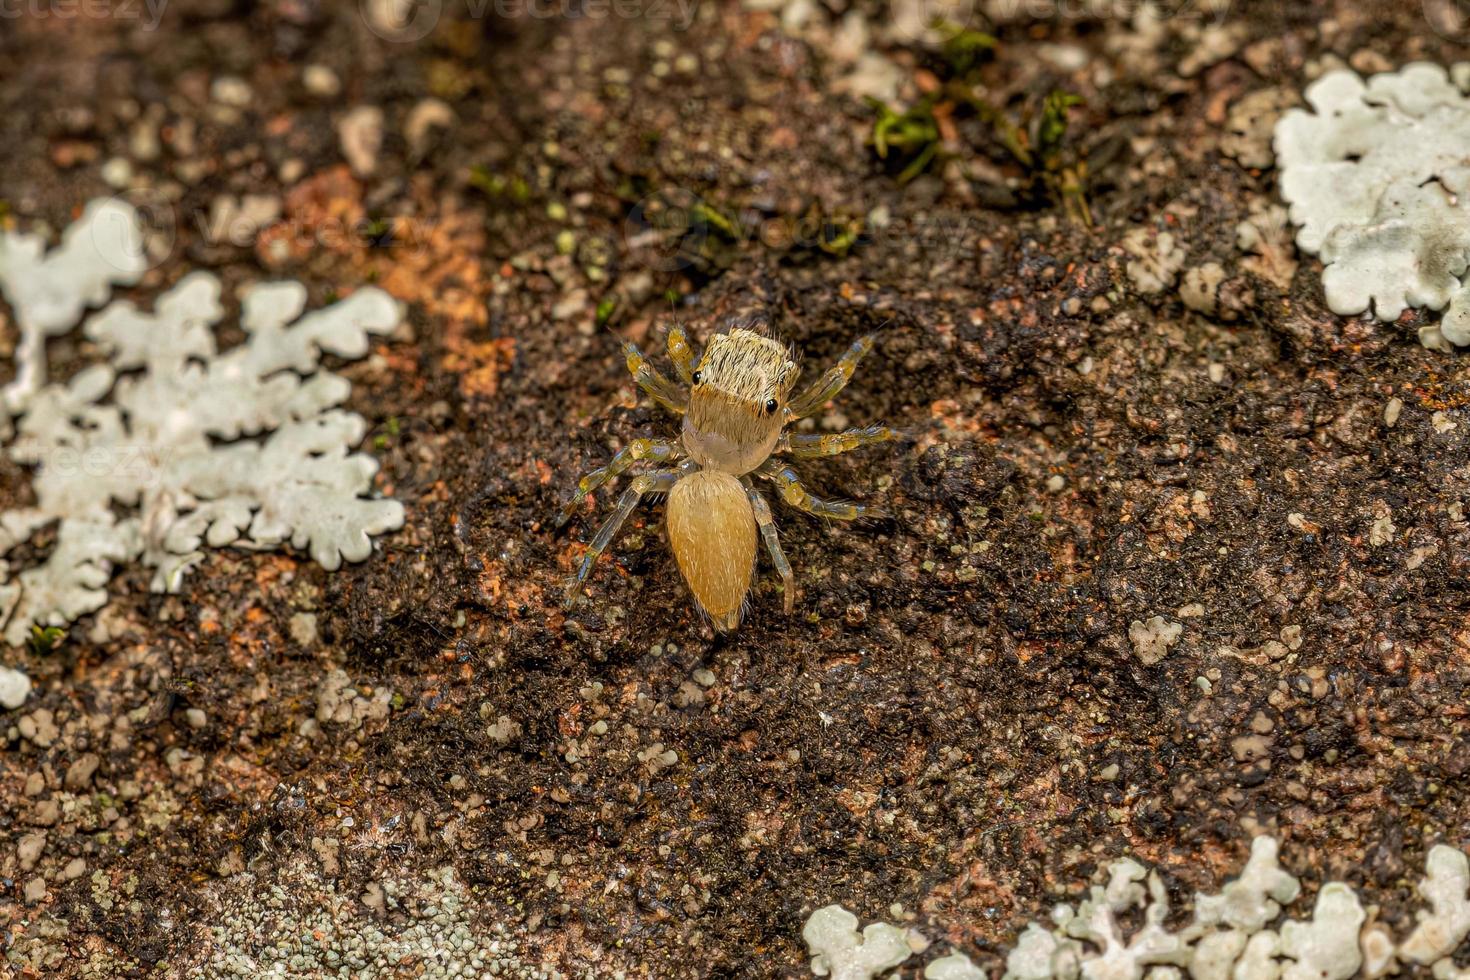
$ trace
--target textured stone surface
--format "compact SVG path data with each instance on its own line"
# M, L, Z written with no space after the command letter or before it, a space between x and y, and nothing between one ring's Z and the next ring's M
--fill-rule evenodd
M107 607L79 619L51 651L7 650L37 689L1 726L7 955L36 977L196 974L213 954L224 905L253 916L271 885L308 911L322 896L315 840L338 840L335 888L349 924L388 906L387 886L451 867L481 936L500 922L524 963L580 976L801 976L809 962L800 924L828 904L920 934L999 976L1008 950L1125 855L1158 872L1177 909L1240 874L1257 834L1274 834L1303 893L1282 914L1305 922L1325 881L1345 880L1402 939L1425 904L1413 888L1432 846L1465 844L1470 766L1466 381L1457 362L1413 339L1436 315L1409 308L1394 325L1334 314L1324 302L1319 261L1281 245L1274 181L1221 152L1231 105L1266 86L1295 93L1347 55L1376 50L1388 65L1457 57L1417 5L1234 4L1218 24L1212 6L1057 14L1011 5L976 84L1026 131L1051 89L1077 91L1063 145L1087 153L1090 229L1029 185L993 127L940 91L958 76L943 52L872 29L862 50L896 69L900 112L937 80L941 154L911 181L869 146L875 110L829 88L850 66L823 47L858 36L820 4L797 39L774 13L700 3L685 31L671 17L474 18L449 3L435 32L416 44L373 35L353 4L221 5L173 3L154 32L120 21L6 20L0 39L5 221L57 241L123 155L168 248L124 296L146 311L192 270L220 277L223 348L246 340L235 313L242 288L274 278L303 282L311 310L372 285L405 303L407 330L372 340L362 360L326 359L367 428L352 449L379 462L373 489L404 504L404 522L367 561L327 573L302 550L209 549L173 595L151 593L141 565L120 566ZM663 536L661 504L641 508L594 576L586 605L568 617L558 600L592 529L550 527L575 479L636 437L673 435L676 423L637 397L610 331L656 354L672 314L701 343L730 316L760 309L804 353L809 377L877 329L877 347L813 432L880 420L905 430L901 441L803 467L816 492L878 504L890 517L851 527L775 510L802 596L792 617L764 561L740 632L718 640L693 610ZM1123 240L1141 226L1185 253L1183 270L1220 265L1214 318L1185 306L1179 284L1145 295L1132 284ZM382 108L384 136L372 176L356 178L342 156L335 122L358 104ZM279 198L281 220L242 242L206 234L219 195ZM367 702L388 690L385 717L318 723L319 691L336 669ZM78 329L48 340L49 377L69 383L105 355ZM458 119L415 158L405 135L410 113L432 96ZM1140 664L1128 631L1156 616L1183 628L1164 658ZM33 472L0 459L0 501L30 507ZM87 752L103 759L88 788L67 789L64 773ZM18 838L45 830L47 843L32 872L19 870ZM247 105L211 100L216 77L246 82ZM29 569L54 542L42 528L8 571ZM340 90L305 81L307 65L330 68ZM1396 530L1374 547L1370 529L1387 512ZM0 350L20 337L7 308Z

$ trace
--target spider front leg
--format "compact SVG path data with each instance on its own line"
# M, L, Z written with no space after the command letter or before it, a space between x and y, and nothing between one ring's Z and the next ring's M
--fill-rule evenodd
M682 415L686 412L688 403L688 393L671 382L646 359L637 346L630 342L624 341L623 346L627 367L636 383L659 404L675 414Z
M670 329L667 339L667 353L674 365L679 376L685 384L693 384L693 371L696 360L694 351L682 326L676 324Z
M854 373L859 362L872 348L877 335L869 334L855 341L837 363L808 388L790 402L788 411L791 418L796 419L807 417L817 412L844 388Z
M811 458L840 455L870 445L895 439L899 435L896 430L881 424L859 429L851 429L838 433L825 434L811 433L790 434L786 439L784 448L793 458Z
M624 472L635 463L646 460L663 463L673 459L680 452L678 444L667 440L641 438L633 441L617 452L607 464L586 474L578 483L576 492L564 506L555 521L555 527L561 527L572 517L585 497Z
M674 470L664 470L637 476L623 493L615 510L599 529L589 546L576 574L568 587L563 605L563 609L570 609L581 595L584 583L599 557L604 553L623 524L644 495L648 493L667 493L679 478L679 472Z
M755 470L756 475L773 482L783 501L789 505L816 516L845 520L853 520L863 517L876 515L876 510L866 505L842 501L831 501L813 496L805 488L795 470L778 460L770 459Z
M747 483L746 490L761 534L770 556L773 565L783 581L784 597L784 611L788 616L793 612L796 592L793 572L779 544L777 529L769 506L760 491Z

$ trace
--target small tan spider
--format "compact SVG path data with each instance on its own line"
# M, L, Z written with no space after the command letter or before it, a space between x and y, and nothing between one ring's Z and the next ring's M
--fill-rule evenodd
M637 476L619 500L615 511L598 530L566 594L567 609L577 602L589 573L644 494L667 493L667 529L677 563L695 599L720 631L733 630L739 624L754 571L757 529L783 582L785 613L793 612L796 591L793 573L781 550L770 508L751 477L769 480L785 503L814 515L850 521L873 513L867 505L823 500L809 494L782 455L796 459L831 456L895 438L895 431L881 424L832 434L784 433L786 423L814 414L843 389L875 340L872 334L855 341L834 367L794 398L790 396L800 371L791 351L775 341L741 325L714 336L697 363L683 328L674 326L668 336L667 351L688 391L670 381L649 363L634 344L624 343L627 365L637 384L662 406L684 418L679 440L639 438L620 450L609 463L583 477L555 523L559 528L575 513L586 496L641 461L667 466Z

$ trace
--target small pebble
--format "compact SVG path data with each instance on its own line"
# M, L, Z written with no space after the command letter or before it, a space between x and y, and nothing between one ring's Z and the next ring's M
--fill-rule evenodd
M342 153L354 173L360 177L370 175L376 170L384 136L384 113L376 106L366 105L354 108L338 121L338 132Z
M45 833L31 833L22 836L17 846L17 855L22 872L32 870L44 851L47 839Z
M243 80L234 76L222 76L214 81L211 87L211 98L214 102L236 108L244 108L250 105L254 98L254 94L250 86Z
M316 644L318 637L317 617L311 613L302 612L292 616L289 622L289 630L292 640L303 648L311 648Z
M122 189L128 186L132 180L134 173L133 167L130 161L122 157L113 157L104 164L101 170L102 179L111 187L115 189Z
M329 67L319 64L307 65L303 71L302 78L303 84L309 94L321 98L330 98L336 96L341 90L340 80L336 73Z
M44 900L47 896L47 887L44 877L35 877L26 883L23 890L23 896L26 904L36 904Z
M0 667L0 705L7 710L12 710L21 706L28 698L32 688L29 678L22 672L6 667Z
M80 756L68 769L64 778L64 785L67 790L74 792L85 790L91 783L94 775L100 764L100 757L95 753L88 752Z

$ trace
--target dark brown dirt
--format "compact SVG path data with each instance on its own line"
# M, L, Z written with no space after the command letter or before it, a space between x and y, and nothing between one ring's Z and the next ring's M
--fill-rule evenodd
M100 193L102 163L129 154L134 120L156 111L164 152L136 169L176 188L174 250L131 295L146 303L192 268L210 267L231 286L275 275L301 278L317 300L375 281L409 302L412 334L343 369L407 523L369 562L328 575L300 554L211 553L179 597L149 596L144 570L120 569L109 610L77 625L56 653L13 652L39 689L15 717L49 709L62 733L46 747L12 732L0 758L0 830L19 840L47 800L61 805L34 872L5 848L0 903L18 976L76 976L84 959L121 975L194 976L244 868L266 883L316 856L311 839L341 837L340 893L450 864L535 962L593 976L804 976L803 918L834 900L870 920L901 906L916 928L993 966L1024 923L1128 852L1159 866L1180 896L1216 885L1241 864L1253 832L1282 836L1284 862L1310 885L1345 878L1401 926L1428 846L1470 843L1466 698L1470 675L1470 414L1465 358L1421 349L1413 313L1394 325L1335 317L1322 305L1319 264L1306 257L1287 291L1243 262L1234 228L1275 185L1219 150L1228 104L1268 85L1295 92L1325 58L1454 61L1467 52L1429 29L1416 5L1235 4L1221 20L1239 34L1229 52L1185 78L1178 66L1202 45L1182 19L1135 51L1128 18L1065 16L995 25L1001 45L979 74L992 99L1020 119L1052 88L1081 93L1067 138L1095 157L1089 230L1048 202L1009 208L984 175L1018 173L977 120L958 114L949 163L903 185L865 143L873 112L832 87L837 70L821 45L782 34L776 15L709 3L686 32L664 19L481 17L455 3L423 42L393 45L367 31L355 5L172 2L156 32L117 19L0 21L0 140L9 223L58 229ZM609 330L658 351L675 315L701 340L732 316L758 311L820 367L866 330L882 339L821 426L888 421L904 439L808 470L821 491L879 504L890 516L852 528L776 513L801 590L791 618L764 562L745 626L722 638L700 621L663 541L657 505L639 511L571 615L556 605L596 518L554 533L550 519L577 477L631 438L675 429L630 383ZM1227 275L1214 318L1135 287L1120 241L1137 226L1173 233L1190 267L1218 261ZM274 194L306 244L286 254L204 240L197 219L219 194ZM395 693L391 716L357 731L301 729L329 669ZM334 119L360 103L384 108L387 134L374 175L359 181L343 170ZM1184 625L1178 643L1154 666L1135 657L1129 624L1156 616ZM432 95L457 121L410 148L404 119ZM210 81L229 73L252 86L250 105L222 118L209 103ZM935 57L884 46L912 86L944 79ZM659 214L701 202L722 216L677 234ZM374 225L363 241L320 240L332 213ZM304 65L330 65L342 93L318 98L302 87ZM91 790L67 789L63 775L86 752L101 755ZM62 375L92 354L71 337L50 349ZM1045 56L1050 44L1076 45L1086 64L1066 71ZM100 879L168 916L101 899ZM19 500L26 474L3 462L0 492ZM303 646L289 624L315 613L319 637ZM387 841L361 843L361 829L396 819ZM49 884L39 907L21 896L37 874ZM1369 529L1387 514L1393 539L1374 546ZM866 234L848 248L832 238L856 221ZM68 958L41 969L36 944Z

